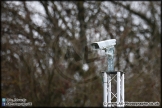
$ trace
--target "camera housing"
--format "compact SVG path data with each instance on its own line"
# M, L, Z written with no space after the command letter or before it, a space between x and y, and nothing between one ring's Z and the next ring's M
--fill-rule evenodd
M98 49L104 50L112 46L116 45L116 39L108 39L110 40L106 40L97 42L93 42L91 45L92 48L97 50Z

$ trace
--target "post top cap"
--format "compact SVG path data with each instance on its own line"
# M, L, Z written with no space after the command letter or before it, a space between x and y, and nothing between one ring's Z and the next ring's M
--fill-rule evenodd
M110 74L117 74L117 72L126 73L122 71L101 71L101 73L107 72L105 73Z

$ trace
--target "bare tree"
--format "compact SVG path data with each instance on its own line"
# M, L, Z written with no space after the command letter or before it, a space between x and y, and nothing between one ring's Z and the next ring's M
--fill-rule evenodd
M135 102L144 101L160 102L160 78L161 48L161 22L160 1L155 2L151 1L124 2L120 1L116 2L112 1L68 1L42 1L36 2L26 1L22 2L8 1L1 1L1 37L2 41L1 52L1 79L2 97L19 98L25 98L33 103L33 106L102 106L102 79L99 72L107 69L107 58L101 51L97 52L92 50L89 46L91 42L114 38L117 39L117 44L115 47L115 70L121 70L126 72L125 81L125 89L126 101L131 101Z

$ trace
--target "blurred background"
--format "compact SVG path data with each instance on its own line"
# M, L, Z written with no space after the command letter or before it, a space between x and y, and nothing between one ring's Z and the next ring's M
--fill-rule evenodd
M101 71L107 70L107 57L103 50L93 51L89 46L92 42L105 40L108 39L116 39L117 45L115 45L115 56L114 54L115 71L120 70L125 72L125 101L134 102L161 102L161 19L161 1L136 1L132 2L128 1L79 1L22 1L1 1L1 96L4 98L26 98L28 102L32 102L32 106L61 106L65 107L70 106L78 107L95 106L102 106L103 98L103 93ZM111 91L116 91L113 87Z

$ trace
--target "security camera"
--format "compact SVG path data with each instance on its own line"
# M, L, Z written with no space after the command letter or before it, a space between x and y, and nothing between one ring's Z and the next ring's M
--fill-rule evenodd
M108 39L110 40L106 40L97 42L93 42L91 45L93 49L99 49L104 50L112 46L116 45L116 39Z

